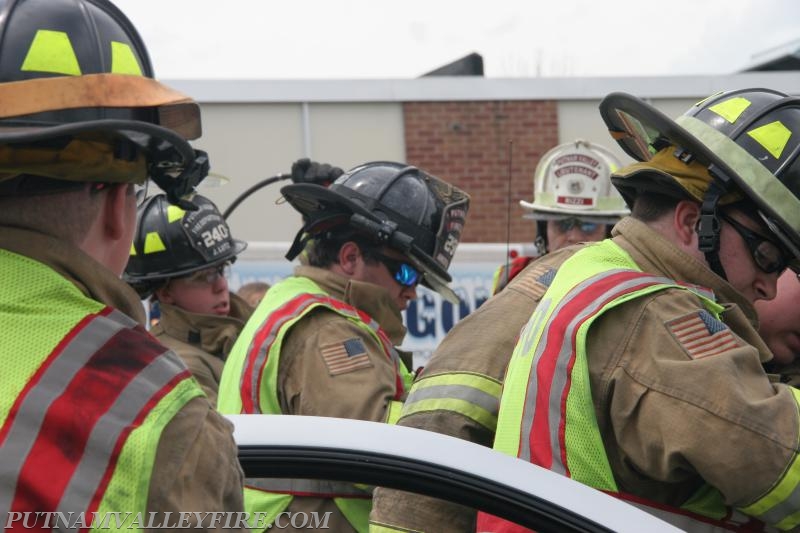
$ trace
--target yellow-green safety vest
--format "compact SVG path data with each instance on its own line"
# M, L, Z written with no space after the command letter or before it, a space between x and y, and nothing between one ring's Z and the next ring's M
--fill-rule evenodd
M73 514L78 523L92 529L129 531L147 528L147 502L151 477L162 430L187 402L203 393L177 355L165 348L130 317L83 294L75 285L41 262L0 249L0 325L0 360L5 362L0 378L0 475L4 485L0 493L0 518L5 526L23 513L51 513L39 515L37 527L46 527L44 520L52 520L55 513Z
M222 413L237 414L255 413L281 414L277 391L278 372L282 343L288 331L309 312L321 306L336 312L356 325L383 347L387 356L395 365L397 382L395 400L388 405L386 422L393 423L399 416L402 396L413 380L413 376L405 367L388 337L375 320L365 313L331 296L309 278L294 275L272 286L245 326L226 361L219 389L218 408ZM333 499L339 509L358 532L368 531L368 518L371 507L371 490L354 484L330 481L255 478L246 480L245 509L252 513L258 512L265 513L263 524L271 524L290 504L295 495L312 496Z
M800 470L796 458L788 474L769 494L740 513L725 506L718 491L706 485L679 509L619 493L605 450L593 407L586 349L586 338L592 323L603 313L625 302L666 289L691 290L702 302L708 317L722 324L719 317L723 307L715 301L711 291L642 272L630 256L610 239L588 245L564 263L521 334L510 363L502 395L495 448L505 453L542 466L629 501L678 526L695 530L733 530L754 518L782 526L780 512L783 502L776 497L785 493L787 483L797 490Z

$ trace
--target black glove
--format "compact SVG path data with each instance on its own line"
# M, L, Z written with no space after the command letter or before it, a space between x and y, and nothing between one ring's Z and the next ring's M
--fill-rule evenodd
M326 163L318 163L306 158L302 158L293 163L291 171L291 180L295 183L313 183L327 187L337 178L344 173L342 169Z

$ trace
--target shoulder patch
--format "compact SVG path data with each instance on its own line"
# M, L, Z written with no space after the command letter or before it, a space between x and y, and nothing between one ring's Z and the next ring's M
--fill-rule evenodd
M741 345L740 341L732 332L728 326L707 311L703 310L693 312L667 322L666 325L672 335L692 359L698 359L718 355Z
M367 368L373 366L368 355L362 339L356 337L342 341L328 344L321 346L321 355L328 369L330 375L334 376L351 372L363 368Z

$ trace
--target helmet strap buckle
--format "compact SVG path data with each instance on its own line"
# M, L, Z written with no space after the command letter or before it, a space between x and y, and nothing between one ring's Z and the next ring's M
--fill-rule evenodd
M727 277L719 256L720 234L721 226L716 211L719 200L725 191L725 187L714 180L710 185L704 196L701 206L701 213L697 223L698 245L699 251L703 252L711 270L727 281Z
M687 150L681 147L677 147L673 154L676 158L686 165L690 165L694 158L694 154Z

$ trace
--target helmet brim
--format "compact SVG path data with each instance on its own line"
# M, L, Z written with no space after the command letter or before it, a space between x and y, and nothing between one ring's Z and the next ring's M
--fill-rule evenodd
M141 121L110 119L103 119L50 126L0 127L0 145L33 145L59 138L85 138L93 140L106 135L108 139L124 138L138 146L147 159L147 172L142 175L131 175L113 176L109 174L99 181L116 182L142 183L149 177L165 192L172 203L176 203L193 191L196 186L207 176L209 167L207 157L204 152L194 149L187 140L172 130L153 124ZM72 175L66 174L57 178L69 181L93 181L85 175L79 174ZM35 167L28 172L35 175Z
M606 211L596 209L581 211L575 209L569 210L556 207L541 206L535 203L532 203L521 200L518 204L528 211L524 214L522 218L536 220L558 220L567 217L573 217L604 224L614 224L629 213L627 210L623 211L610 210Z

